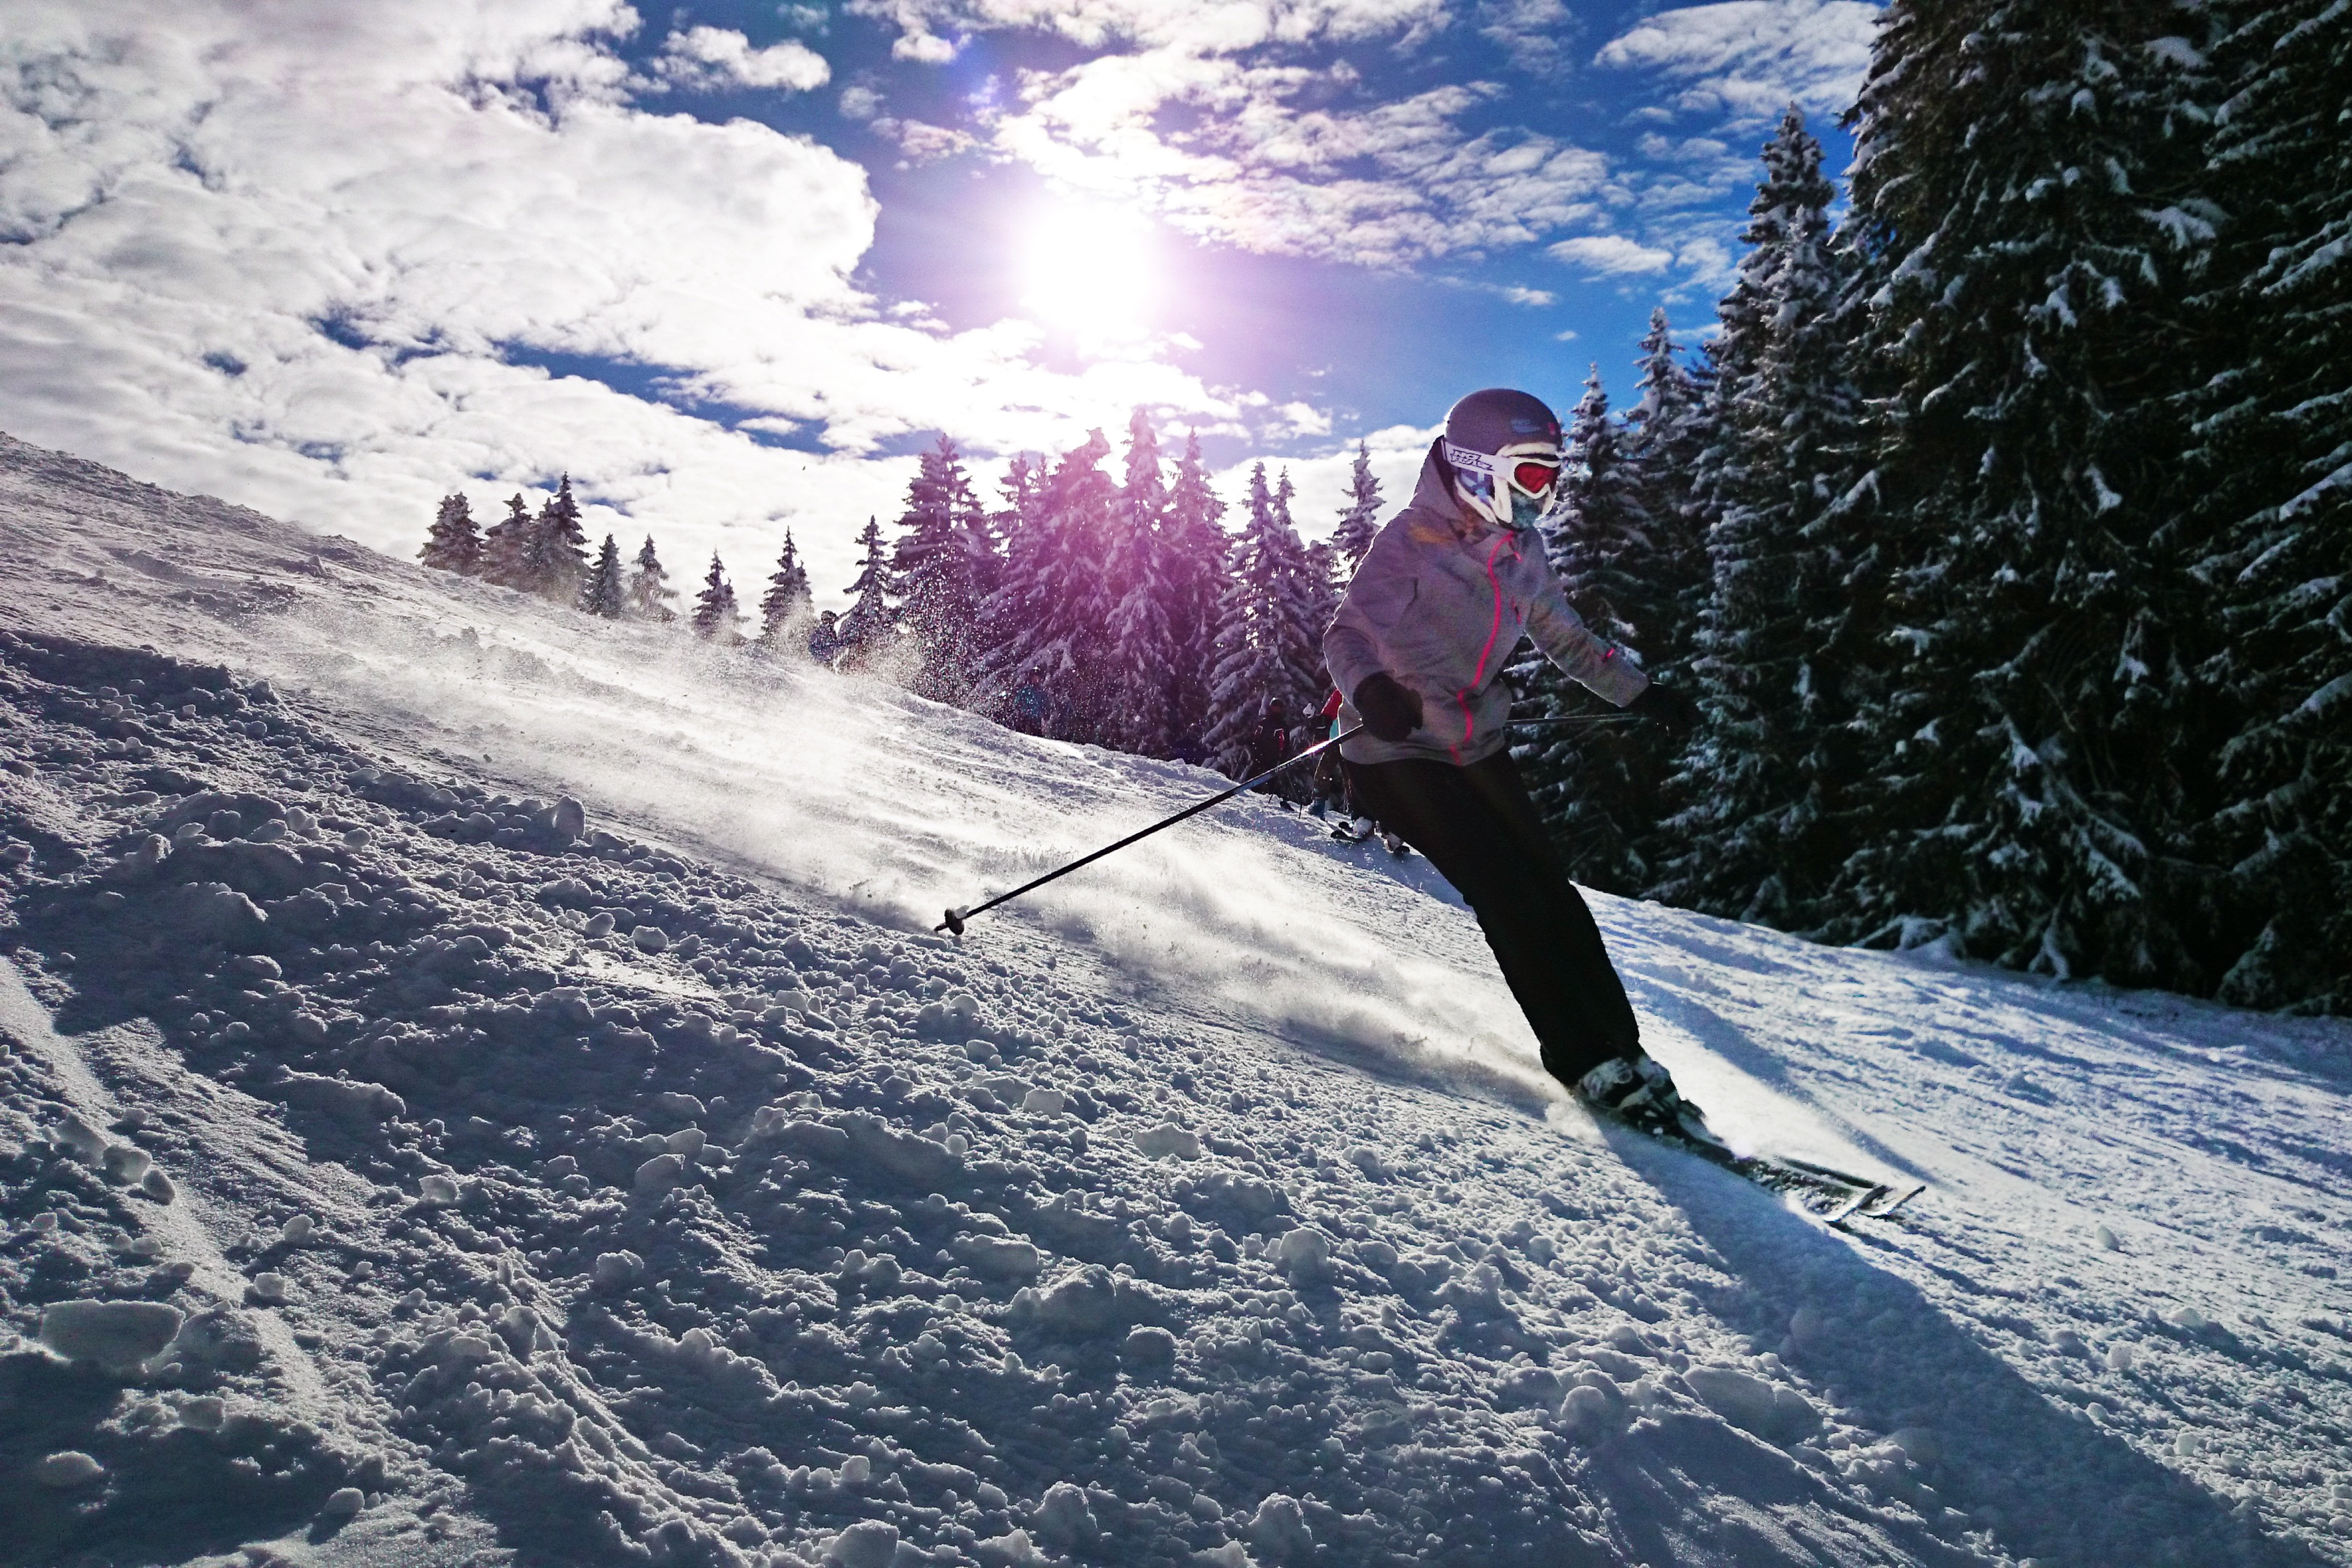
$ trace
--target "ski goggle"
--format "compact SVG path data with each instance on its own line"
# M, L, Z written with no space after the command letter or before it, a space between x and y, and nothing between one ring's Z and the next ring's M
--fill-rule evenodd
M1514 526L1512 496L1522 496L1534 502L1549 504L1561 470L1561 451L1548 441L1514 444L1493 455L1448 442L1444 443L1444 453L1467 499L1500 524Z

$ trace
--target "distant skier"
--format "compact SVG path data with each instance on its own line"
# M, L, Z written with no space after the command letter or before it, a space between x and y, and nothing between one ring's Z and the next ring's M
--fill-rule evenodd
M1681 1100L1667 1070L1643 1052L1634 1013L1586 904L1567 877L1505 745L1511 690L1498 679L1524 630L1568 676L1626 710L1687 731L1697 716L1687 696L1652 682L1620 649L1591 633L1566 601L1535 525L1551 505L1561 464L1559 424L1549 406L1526 393L1489 388L1457 402L1426 459L1411 503L1381 531L1354 576L1323 642L1328 668L1349 700L1340 719L1366 729L1340 749L1354 805L1425 855L1469 902L1540 1045L1545 1068L1590 1105L1643 1129L1712 1141L1696 1107Z
M808 653L816 663L831 667L835 664L845 646L838 626L838 617L835 612L828 610L822 613L817 623L810 629L807 639Z
M1050 706L1042 668L1033 666L1009 695L1010 727L1024 733L1039 735L1045 734Z
M1267 700L1250 742L1250 777L1274 768L1295 753L1297 746L1286 700L1278 694ZM1292 785L1288 780L1276 779L1260 785L1257 792L1286 800Z
M1332 809L1339 808L1340 824L1346 824L1350 814L1345 809L1345 790L1337 749L1328 749L1319 755L1312 775L1312 799L1307 814L1325 821ZM1344 700L1336 688L1328 692L1318 717L1317 740L1323 740L1339 735L1338 717Z

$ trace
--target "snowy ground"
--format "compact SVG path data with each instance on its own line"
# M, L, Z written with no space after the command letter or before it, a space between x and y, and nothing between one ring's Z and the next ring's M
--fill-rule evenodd
M0 1563L2352 1563L2352 1309L2338 1273L2352 1217L2352 1027L2004 974L1934 957L1839 952L1659 907L1595 900L1656 1051L1737 1140L1932 1183L1906 1218L1841 1233L1719 1171L1592 1125L1553 1095L1467 916L1426 873L1252 801L1152 841L945 941L929 921L1200 794L1203 774L1017 737L877 686L588 623L0 438L0 857L8 963L0 984Z

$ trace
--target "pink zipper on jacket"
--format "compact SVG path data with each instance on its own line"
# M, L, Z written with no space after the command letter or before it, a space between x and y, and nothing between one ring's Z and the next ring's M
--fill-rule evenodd
M1475 734L1475 716L1470 697L1480 689L1499 637L1503 618L1504 595L1494 564L1503 548L1509 545L1515 563L1520 559L1515 534L1507 531L1500 535L1483 563L1494 597L1494 611L1489 631L1478 657L1470 684L1457 691L1456 700L1464 718L1464 731L1460 741L1448 748L1450 758L1459 766L1463 751L1471 743Z

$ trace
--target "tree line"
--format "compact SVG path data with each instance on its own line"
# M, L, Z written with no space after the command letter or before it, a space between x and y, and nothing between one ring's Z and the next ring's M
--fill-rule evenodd
M860 562L845 613L820 615L790 531L750 632L717 553L686 620L704 638L803 649L835 668L874 669L931 699L975 710L1031 733L1215 766L1239 777L1261 758L1269 712L1302 719L1318 710L1328 689L1319 644L1345 580L1372 540L1381 502L1367 447L1358 445L1350 500L1329 540L1304 542L1291 511L1296 490L1287 474L1253 468L1238 528L1229 531L1194 437L1171 468L1146 410L1133 412L1118 478L1104 469L1113 447L1099 429L1055 460L1017 454L1003 471L998 505L986 504L955 444L944 436L923 456L892 532L871 517L858 537ZM614 535L591 560L567 475L535 515L518 494L499 523L479 531L464 495L445 498L419 556L426 564L550 598L599 616L670 621L681 616L650 535L625 569Z

